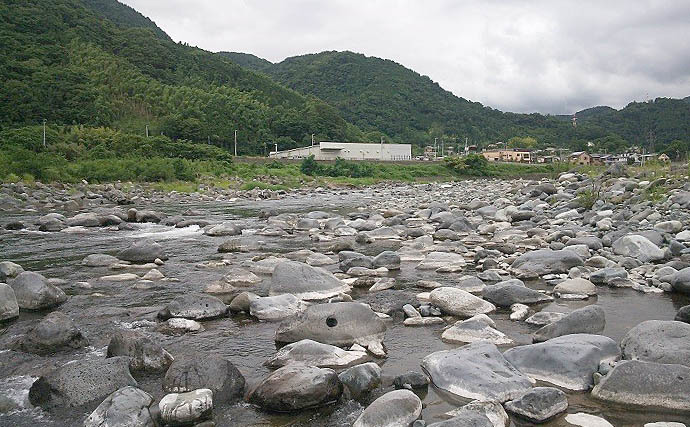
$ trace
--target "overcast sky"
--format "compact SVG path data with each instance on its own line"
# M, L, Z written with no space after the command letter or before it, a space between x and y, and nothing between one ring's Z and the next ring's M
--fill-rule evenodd
M487 0L388 0L121 0L153 20L176 41L183 41L207 50L247 52L277 63L290 56L331 50L347 50L393 60L430 78L457 95L505 111L563 114L598 105L609 105L620 109L630 102L659 97L684 97L690 95L690 1L610 0L579 1Z

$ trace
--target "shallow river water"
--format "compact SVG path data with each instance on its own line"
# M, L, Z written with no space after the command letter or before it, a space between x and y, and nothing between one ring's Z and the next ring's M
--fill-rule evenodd
M134 224L135 230L115 231L98 228L76 233L49 233L18 231L0 231L0 260L10 260L50 278L64 279L70 284L89 282L94 288L63 287L72 298L57 309L69 315L90 340L89 348L46 358L32 356L7 358L11 343L46 313L22 312L18 320L0 326L0 393L20 403L22 409L0 416L0 426L63 426L80 425L89 412L61 411L49 414L31 407L27 400L28 389L37 376L52 366L80 358L103 357L111 332L119 327L131 327L134 321L153 321L158 310L177 295L190 291L203 291L206 285L221 278L228 268L200 268L197 264L211 260L230 259L235 267L259 254L275 254L319 246L311 241L307 233L283 237L251 236L251 229L259 226L258 211L266 208L281 212L307 212L316 209L344 214L377 199L381 195L371 190L355 190L343 194L329 193L288 197L280 200L219 202L162 202L145 206L172 216L191 208L203 211L205 219L213 221L239 220L245 222L248 239L263 243L259 251L221 255L216 251L223 238L205 236L197 226L180 229L152 224ZM394 376L411 370L420 371L420 360L431 352L457 347L440 341L441 327L404 327L402 314L398 313L389 321L384 343L388 353L387 358L375 360L383 367L383 385L365 402L343 402L330 407L286 415L264 413L245 403L215 407L214 414L216 425L261 426L343 426L350 425L369 401L390 390ZM277 324L261 322L244 315L203 322L204 331L177 336L164 335L153 331L152 324L143 323L144 329L155 335L172 355L202 351L216 352L232 361L244 375L250 387L271 372L262 365L277 351L273 337ZM607 324L603 334L619 341L628 330L642 321L652 319L672 320L679 307L690 303L689 299L674 294L648 295L633 290L600 287L598 296L586 301L553 302L540 307L552 311L566 311L596 303L605 309ZM114 273L106 268L86 268L79 263L85 256L94 253L116 253L135 239L151 237L164 246L170 258L160 270L166 277L179 280L159 282L152 290L134 290L131 282L99 282L98 277ZM569 413L584 412L602 416L616 426L637 426L656 421L680 421L690 425L690 417L612 407L592 399L589 394L568 392ZM416 294L425 290L414 286L418 279L430 279L449 284L459 275L417 271L414 262L403 262L395 288L372 296L355 290L353 297L376 305L392 298L396 301L413 300ZM450 402L432 388L420 395L424 403L423 418L429 423L444 419L443 414L465 402ZM538 329L523 322L510 321L506 310L491 314L499 330L509 335L519 344L531 343L530 334ZM139 376L139 386L158 399L163 396L160 376ZM370 255L394 247L396 243L380 243L359 248ZM44 212L11 212L7 217L31 222ZM263 276L264 282L256 287L256 292L265 296L270 276ZM562 415L544 426L568 426ZM534 282L527 285L534 288L546 288L545 284ZM531 425L513 419L514 426ZM337 264L326 268L335 272Z

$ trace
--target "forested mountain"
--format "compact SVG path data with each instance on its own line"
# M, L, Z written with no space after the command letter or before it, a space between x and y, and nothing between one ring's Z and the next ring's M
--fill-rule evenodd
M277 81L299 92L314 95L338 109L346 119L367 132L383 131L396 141L428 144L435 137L463 140L467 136L472 144L486 145L491 142L529 137L535 138L539 147L553 146L583 149L592 141L596 150L611 152L624 150L632 144L675 154L678 143L690 146L690 105L684 100L661 98L645 103L632 103L620 111L604 106L590 108L577 113L577 127L573 127L571 115L557 116L504 113L454 95L441 87L430 79L391 61L349 52L325 52L293 57L273 65L252 55L229 53L221 54L241 65L270 75Z
M252 54L243 53L235 52L218 52L218 54L225 57L238 65L239 65L248 69L260 72L265 72L275 64L267 60Z
M130 8L112 0L1 0L0 5L0 74L4 87L0 94L0 129L41 123L44 118L52 125L104 126L141 134L147 124L152 133L194 141L210 141L217 145L227 145L238 129L239 153L263 154L265 144L278 140L285 149L308 140L313 132L323 139L346 140L362 139L361 131L346 122L336 110L322 101L286 88L267 77L245 69L215 54L172 41L151 22Z

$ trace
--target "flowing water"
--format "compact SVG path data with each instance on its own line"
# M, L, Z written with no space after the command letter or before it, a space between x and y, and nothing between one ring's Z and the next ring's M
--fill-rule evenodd
M103 357L111 332L121 327L141 327L157 337L172 355L205 351L217 353L232 361L244 375L250 387L271 372L262 365L277 351L273 338L276 324L256 321L245 315L203 322L204 331L177 336L163 335L153 330L155 313L175 296L190 291L203 291L206 285L221 278L228 268L202 268L198 263L226 258L235 267L257 255L282 253L317 246L305 232L285 237L254 236L250 232L262 223L257 216L260 209L271 209L277 212L307 212L315 209L340 213L350 212L384 196L374 190L357 190L349 192L294 196L269 201L193 202L162 201L145 206L171 215L179 214L191 208L204 212L204 219L215 221L239 220L246 224L246 239L262 243L259 251L221 255L216 251L223 238L205 236L197 226L180 229L152 224L134 224L135 230L115 231L99 228L70 233L47 233L22 231L0 232L0 259L18 263L26 269L40 272L47 277L67 280L64 288L72 297L58 309L69 315L90 340L89 348L45 358L9 352L10 344L45 314L22 311L18 320L0 326L0 393L18 404L19 409L0 416L0 426L59 426L80 425L89 412L59 411L49 414L31 406L27 398L29 387L37 376L51 367L81 358ZM410 328L402 325L403 315L398 313L389 321L384 343L388 352L388 358L376 360L383 367L383 385L365 402L343 402L330 407L293 414L267 414L245 403L217 406L214 410L216 425L269 426L326 425L349 426L368 402L390 389L394 376L410 371L420 371L420 360L431 352L457 347L440 341L442 326ZM648 319L672 320L678 308L689 303L687 298L676 295L648 295L633 290L599 287L599 296L586 301L552 302L541 307L550 311L569 311L595 302L606 311L607 325L603 334L619 341L630 328ZM102 282L97 277L118 273L105 268L84 268L80 263L85 256L94 253L114 253L141 238L153 238L164 246L171 258L159 269L166 277L178 280L157 282L156 288L135 291L131 282ZM569 413L584 412L602 416L616 426L638 426L655 421L680 421L690 425L690 417L612 407L592 399L589 394L568 392ZM412 301L417 293L426 291L414 286L418 279L430 279L450 284L457 275L417 271L414 262L403 262L395 289L372 294L355 290L353 296L372 305ZM428 423L443 420L443 414L464 402L450 402L432 388L420 394L425 406L422 416ZM509 335L519 344L530 344L530 335L537 327L509 320L507 311L491 314L499 329ZM158 399L163 396L160 376L138 376L139 386ZM39 212L10 212L7 217L32 223ZM380 243L360 249L371 254L396 247L396 243ZM255 288L256 293L266 295L270 276L263 276L264 282ZM561 415L546 426L569 426ZM77 282L89 282L93 288L78 287ZM535 282L528 285L535 288L546 288L545 284ZM531 425L513 419L513 426Z

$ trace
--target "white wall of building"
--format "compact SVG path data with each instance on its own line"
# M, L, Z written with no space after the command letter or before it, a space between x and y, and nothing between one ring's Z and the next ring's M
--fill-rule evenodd
M320 142L319 145L305 147L270 153L268 157L275 158L302 159L314 154L315 160L333 160L340 158L347 160L375 160L388 161L411 160L411 144L382 144L358 143Z

